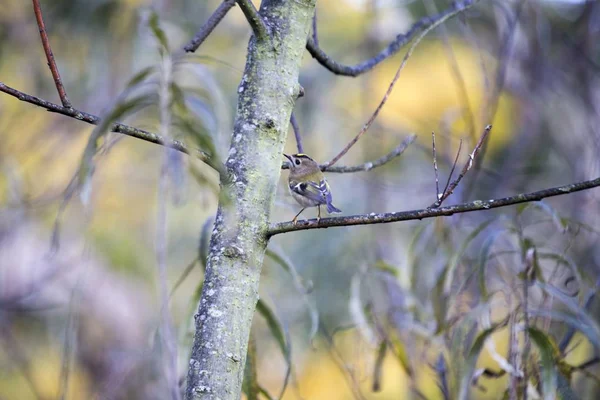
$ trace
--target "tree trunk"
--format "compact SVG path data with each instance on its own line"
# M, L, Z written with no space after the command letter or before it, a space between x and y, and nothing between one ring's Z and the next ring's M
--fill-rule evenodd
M258 289L264 254L268 240L266 234L282 161L282 153L288 130L291 111L301 88L297 80L316 0L262 0L260 13L271 34L271 39L258 40L253 36L249 43L246 67L240 84L236 119L226 166L229 176L227 185L222 178L222 193L211 239L203 290L196 318L196 330L189 367L186 395L186 399L240 399L247 347L253 314L258 297Z

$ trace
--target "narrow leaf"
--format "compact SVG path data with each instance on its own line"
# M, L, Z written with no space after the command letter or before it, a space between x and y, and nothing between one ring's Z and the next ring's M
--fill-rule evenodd
M276 340L285 359L287 366L283 387L278 398L281 399L287 387L291 373L292 364L291 357L291 342L287 338L284 328L270 307L263 301L260 298L257 303L256 309L265 319L271 333Z
M488 261L489 256L493 245L498 236L500 235L501 231L499 231L492 234L486 238L482 246L479 258L478 278L479 282L479 287L483 300L486 301L488 300L489 294L486 283L486 276L485 272Z
M390 347L394 356L396 357L404 371L406 372L409 377L413 377L413 372L408 355L408 352L404 343L398 335L394 332L392 332L388 339L390 343Z
M363 337L371 346L375 346L378 341L378 336L371 327L369 318L365 310L365 306L362 301L361 296L361 283L364 278L364 274L359 272L353 276L350 287L349 312L356 327Z
M456 360L456 362L464 362L466 367L463 372L463 375L460 380L459 394L458 399L463 400L467 400L469 392L471 387L471 383L475 370L476 363L482 350L486 340L493 334L497 327L496 326L492 326L479 334L476 338L468 353L466 360Z
M157 13L153 11L150 16L149 22L149 26L160 46L159 51L164 52L169 53L169 47L167 38L164 32L160 26L159 18Z
M378 349L377 355L374 366L373 377L372 392L379 392L381 389L381 379L383 363L384 362L387 348L387 345L385 341L382 341Z
M492 218L482 223L471 232L465 239L461 245L458 251L454 254L449 263L448 270L446 274L446 279L444 285L444 293L449 294L451 289L455 272L462 257L469 245L476 237L492 223L495 219Z
M529 327L528 332L529 336L539 349L542 373L541 377L544 400L554 400L557 388L557 372L555 366L558 353L558 348L556 344L548 335L534 327Z
M200 236L199 240L198 255L198 259L200 262L204 271L206 268L207 260L208 256L208 252L211 235L212 234L211 229L214 224L214 218L210 216L204 223L202 227Z
M259 386L258 379L256 355L256 339L253 331L251 331L248 343L248 347L245 367L244 371L243 390L247 397L247 400L258 400L260 391Z
M311 327L309 335L309 341L312 341L315 337L318 331L319 325L319 314L317 309L311 302L307 294L312 291L312 286L307 287L298 273L296 268L292 262L281 249L271 246L272 247L266 250L266 255L284 269L292 278L293 282L300 293L309 313L311 321Z

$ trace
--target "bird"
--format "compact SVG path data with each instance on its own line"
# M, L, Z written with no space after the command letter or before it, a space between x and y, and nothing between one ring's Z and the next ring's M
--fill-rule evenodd
M326 180L324 175L319 166L314 160L307 155L302 153L290 155L282 154L290 161L290 171L288 181L290 191L293 198L303 207L293 219L292 222L295 225L300 214L308 207L318 207L317 223L319 223L321 216L321 205L326 205L328 214L342 212L333 205L330 187Z

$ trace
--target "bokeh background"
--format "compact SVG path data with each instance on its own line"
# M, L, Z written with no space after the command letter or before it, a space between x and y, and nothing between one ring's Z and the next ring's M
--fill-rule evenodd
M499 399L505 396L514 355L520 361L523 348L523 270L528 248L538 251L538 285L532 285L529 306L545 312L531 321L558 344L575 324L579 329L556 365L580 399L598 395L597 367L566 371L593 358L600 337L593 298L585 308L598 278L599 192L592 190L534 204L424 221L290 233L273 238L263 269L261 297L278 320L276 329L257 314L254 324L259 383L275 397L282 389L288 364L274 333L281 329L290 345L293 370L284 399L353 399L444 398L444 385L457 385L478 335L495 322L510 322L493 330L477 362L478 381L471 388L472 399ZM103 138L89 187L64 200L93 128L77 120L59 116L0 93L0 399L165 399L164 356L156 337L160 312L157 242L160 171L164 148L113 133ZM376 123L338 164L355 165L383 156L412 133L418 138L401 157L371 172L328 175L336 204L346 215L425 208L436 200L430 133L435 130L441 187L445 184L460 143L459 169L488 123L494 126L480 164L470 172L446 204L501 197L598 177L599 170L600 54L600 6L595 1L485 1L434 31L415 50ZM154 10L174 52L182 48L220 2L183 0L55 0L41 2L51 43L67 92L76 108L100 115L113 106L134 74L146 67L161 68L156 38L147 23ZM189 157L173 156L174 172L167 197L167 259L172 319L178 346L178 373L184 379L187 368L198 288L202 280L202 226L209 226L217 205L218 177L209 167ZM295 107L306 152L322 163L332 158L358 132L379 103L406 51L402 50L369 73L353 78L334 76L305 53L299 81L306 91ZM187 94L201 134L209 137L224 158L228 147L250 29L236 6L194 55L178 56L173 76ZM450 7L446 0L342 0L317 2L319 45L335 60L351 64L370 58L418 19ZM31 3L19 0L0 1L0 81L26 93L59 103L39 38ZM147 93L150 105L124 117L124 122L155 132L158 128L157 85L150 78L140 93ZM274 221L290 220L299 209L286 190L285 170L272 214ZM289 132L286 152L295 152L294 135ZM194 141L173 127L173 135L193 145ZM537 365L537 349L530 344L532 365ZM380 357L383 342L387 348L385 358Z

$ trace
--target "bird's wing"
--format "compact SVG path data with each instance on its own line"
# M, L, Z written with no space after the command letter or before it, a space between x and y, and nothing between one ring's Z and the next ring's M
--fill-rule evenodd
M302 182L289 181L290 190L294 192L310 199L320 204L325 204L331 201L331 196L327 182L325 180L321 180L319 184L310 181Z

